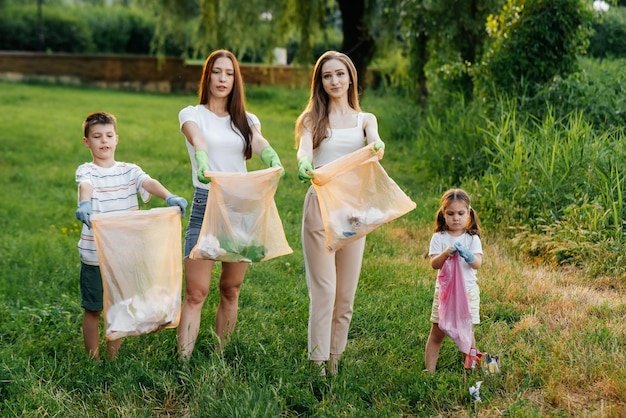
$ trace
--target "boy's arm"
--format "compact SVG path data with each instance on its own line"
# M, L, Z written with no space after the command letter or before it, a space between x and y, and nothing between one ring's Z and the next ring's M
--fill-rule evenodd
M168 190L157 180L151 178L143 181L141 187L151 194L165 200L168 206L177 206L181 209L181 213L184 218L186 212L186 208L188 204L186 200L179 196L173 194Z
M79 183L78 190L78 208L75 214L76 218L82 222L90 228L91 224L89 218L93 211L92 207L91 200L93 193L93 187L89 182L84 181Z
M144 180L141 184L141 187L151 194L165 200L168 197L173 194L167 190L159 181L152 178Z

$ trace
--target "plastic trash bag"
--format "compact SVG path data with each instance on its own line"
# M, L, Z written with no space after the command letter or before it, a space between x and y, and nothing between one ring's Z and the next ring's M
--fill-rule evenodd
M182 282L182 245L180 208L168 207L143 210L104 213L91 216L92 227L96 243L103 282L105 335L107 340L114 340L125 337L147 334L165 328L173 328L178 325L180 317Z
M207 176L211 178L206 210L198 241L190 253L191 259L209 259L228 262L260 262L293 252L286 239L281 221L275 204L274 197L280 178L281 167L274 167L245 173L208 172Z
M465 284L462 273L461 259L457 252L452 257L448 258L444 263L438 274L439 290L439 306L438 310L439 320L439 328L447 335L451 338L463 353L469 353L473 343L473 330L472 319Z
M320 206L326 237L325 245L328 253L332 253L383 225L413 210L417 206L387 174L379 162L378 157L373 150L373 143L314 170L316 175L311 181L316 191Z

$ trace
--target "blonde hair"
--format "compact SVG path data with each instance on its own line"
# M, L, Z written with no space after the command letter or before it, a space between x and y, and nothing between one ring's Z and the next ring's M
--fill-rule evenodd
M471 206L470 198L467 192L461 189L450 189L443 194L440 203L440 207L436 213L435 228L435 232L440 232L448 230L444 215L446 209L449 204L454 201L461 201L465 203L469 213L468 223L465 227L467 234L480 236L480 228L477 214Z
M317 148L327 135L328 129L330 127L328 114L329 110L328 108L330 100L328 95L324 89L322 81L322 68L325 63L334 59L338 60L346 66L350 79L350 83L348 91L348 102L349 106L357 111L361 111L357 90L358 82L357 70L352 61L347 55L336 51L327 51L319 57L314 67L310 90L310 96L306 108L297 119L295 131L296 147L297 148L304 129L310 130L312 135L313 149Z

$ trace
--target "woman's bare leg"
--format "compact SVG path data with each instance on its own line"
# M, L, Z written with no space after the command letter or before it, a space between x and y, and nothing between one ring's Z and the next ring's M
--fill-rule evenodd
M189 358L194 349L200 325L202 308L208 294L210 286L212 270L215 262L211 260L193 260L189 258L185 258L184 262L185 270L185 291L178 330L178 350L181 358L185 359Z

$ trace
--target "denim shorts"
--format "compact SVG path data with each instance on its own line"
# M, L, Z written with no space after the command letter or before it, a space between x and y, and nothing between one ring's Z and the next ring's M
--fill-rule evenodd
M88 311L98 312L103 310L103 286L101 272L99 266L88 265L81 262L80 277L81 306Z
M192 250L196 244L200 233L206 209L208 194L208 190L204 189L196 188L194 193L191 212L185 235L184 246L184 257L188 258Z

